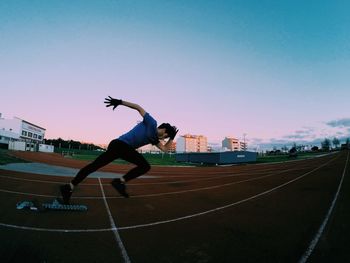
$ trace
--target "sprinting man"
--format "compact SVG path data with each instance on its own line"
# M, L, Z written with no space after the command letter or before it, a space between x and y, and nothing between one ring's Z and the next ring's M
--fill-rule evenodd
M176 127L172 126L168 123L163 123L157 127L157 123L155 119L140 106L136 104L118 99L110 97L105 98L106 107L113 106L113 111L117 106L122 105L137 110L143 118L143 121L138 124L131 130L118 138L111 141L108 146L107 150L99 156L91 163L81 169L70 183L60 186L61 195L65 204L69 204L69 201L75 187L81 182L90 174L96 171L116 159L120 158L137 165L120 178L114 179L111 183L114 188L123 196L126 198L130 197L127 192L125 183L146 173L151 169L150 165L147 161L136 149L140 147L151 143L164 152L168 151L178 131ZM165 144L161 144L160 140L170 138Z

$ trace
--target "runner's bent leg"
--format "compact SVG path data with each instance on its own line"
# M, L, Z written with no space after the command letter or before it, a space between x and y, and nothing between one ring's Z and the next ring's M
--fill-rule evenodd
M90 174L96 171L102 167L108 164L119 157L120 152L118 150L118 143L114 139L109 145L107 151L103 153L99 156L91 163L81 169L74 178L71 182L75 187L77 185L82 181Z
M136 166L123 176L126 182L138 177L148 172L151 168L150 164L147 161L141 154L131 147L125 147L123 154L119 157L121 158L136 165Z

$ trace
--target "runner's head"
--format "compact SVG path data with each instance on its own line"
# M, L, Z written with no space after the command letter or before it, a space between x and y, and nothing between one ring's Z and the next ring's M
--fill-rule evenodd
M162 123L162 124L158 126L158 135L159 139L173 138L175 137L176 131L177 130L175 126L172 126L168 123Z

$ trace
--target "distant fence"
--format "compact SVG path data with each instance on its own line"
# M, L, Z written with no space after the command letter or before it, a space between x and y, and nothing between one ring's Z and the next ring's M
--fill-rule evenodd
M231 152L197 153L176 153L176 161L179 162L199 163L208 164L231 164L240 163L255 162L257 158L257 152L239 151L233 151Z
M75 153L72 151L63 151L62 150L61 155L65 157L70 157L74 156Z

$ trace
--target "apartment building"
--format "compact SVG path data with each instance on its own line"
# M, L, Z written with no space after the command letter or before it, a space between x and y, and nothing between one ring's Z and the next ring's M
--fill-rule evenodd
M230 137L225 137L225 138L222 142L222 147L228 149L230 151L237 151L246 150L247 148L247 143L243 142L236 138Z
M202 135L196 135L186 134L179 137L178 138L176 142L176 152L207 152L208 150L208 146L207 137L206 137Z

